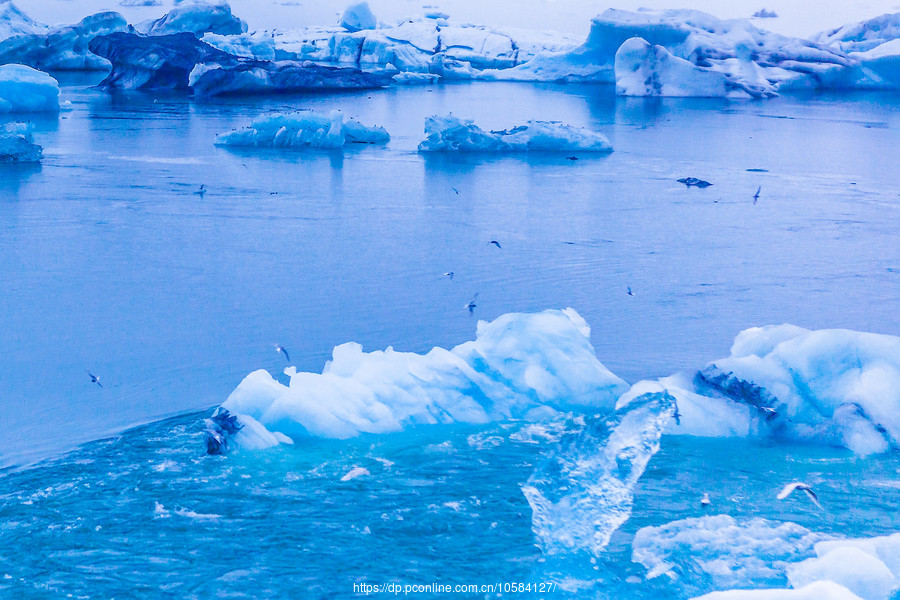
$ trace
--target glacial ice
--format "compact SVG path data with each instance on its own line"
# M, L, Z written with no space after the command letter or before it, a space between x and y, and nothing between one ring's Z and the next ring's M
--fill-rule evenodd
M887 42L900 38L900 12L891 14L886 14L860 22L852 23L815 35L812 39L821 44L831 46L845 52L865 52Z
M280 61L265 61L241 58L220 50L198 39L191 33L154 36L145 36L119 32L96 37L89 43L92 52L109 60L112 64L112 70L100 86L107 89L177 90L192 91L200 95L271 93L316 89L372 88L387 86L391 81L391 73L367 73L357 69L322 66L306 62Z
M878 453L900 446L900 337L842 330L811 331L790 325L751 328L742 332L734 340L730 357L714 361L693 376L680 374L654 382L640 382L620 402L651 389L665 390L676 398L681 414L680 423L671 423L666 433L711 436L768 436L846 447L859 455Z
M881 89L900 89L900 39L895 39L879 45L872 49L865 52L854 52L849 55L860 62L860 74L855 83L855 87Z
M800 588L820 580L830 580L843 586L865 600L889 600L890 594L897 586L897 581L893 574L879 558L852 546L840 546L820 557L810 558L788 568L788 577L793 588Z
M217 136L216 144L225 146L260 147L302 149L307 148L340 149L347 143L383 143L391 140L388 133L382 126L367 127L352 117L345 117L339 110L326 114L303 112L287 114L276 114L258 118L242 129Z
M635 37L625 41L619 48L615 56L616 94L623 96L662 96L725 97L728 93L726 75L713 70L699 67L688 61L674 56L662 46L650 44L642 38Z
M773 521L757 518L739 521L728 515L714 515L674 521L660 526L645 527L636 532L632 545L632 560L646 567L650 579L665 575L685 589L699 591L713 589L783 586L787 583L787 565L815 556L815 543L827 540L832 536L813 532L795 523Z
M12 36L45 33L49 28L45 25L31 18L20 9L10 0L0 1L0 41Z
M353 32L375 29L377 25L377 21L366 0L352 4L345 9L339 21L339 25L348 31Z
M39 162L42 157L42 147L34 143L30 124L24 123L8 123L0 127L0 163L9 162Z
M510 418L545 419L559 411L608 412L617 398L628 386L599 362L589 341L589 327L573 309L528 314L508 314L477 325L476 339L449 350L435 348L425 355L387 350L365 353L357 343L338 345L321 374L286 371L290 378L289 387L277 382L263 369L249 374L221 406L242 419L247 414L271 431L279 431L293 438L314 436L345 439L363 433L388 433L421 424L462 422L479 423Z
M418 152L519 152L524 151L547 152L586 151L597 152L611 152L612 148L607 138L597 132L556 122L528 121L526 125L506 130L485 132L472 121L450 115L444 117L434 115L426 118L425 127L426 139L419 144Z
M616 411L612 416L591 416L582 431L567 434L535 469L522 489L532 509L532 528L544 554L554 554L587 552L598 556L609 542L614 532L630 518L633 502L633 489L653 455L658 451L662 432L674 411L674 399L666 393L649 393L636 398L625 409Z
M88 47L91 41L97 36L126 30L128 26L124 18L118 13L109 11L98 13L84 18L75 25L59 27L46 32L41 31L34 33L14 36L0 42L0 63L23 63L38 69L51 71L60 70L106 70L111 65L108 61L92 53Z
M814 583L800 589L770 589L748 590L735 590L714 592L692 599L695 600L862 600L849 590L833 582L823 581Z
M57 80L45 73L21 64L6 64L0 66L0 113L19 112L59 112L59 88Z
M202 36L202 41L222 51L235 56L240 57L265 61L274 61L276 56L274 39L272 35L265 32L255 32L236 35L222 35L211 33L207 33Z
M189 0L181 2L176 2L176 6L168 13L156 20L138 25L137 30L153 35L166 35L178 33L189 32L199 36L206 33L212 33L222 35L239 35L247 32L248 28L247 23L232 14L231 6L224 0Z

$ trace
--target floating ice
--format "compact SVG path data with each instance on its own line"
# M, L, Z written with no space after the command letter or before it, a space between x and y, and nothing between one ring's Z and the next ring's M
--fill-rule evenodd
M8 123L0 127L0 162L39 162L42 157L42 148L33 142L30 124L22 123Z
M900 38L900 12L891 14L885 14L871 19L855 23L846 24L838 28L817 34L811 38L820 44L832 46L845 52L866 52L886 42Z
M31 18L20 9L10 0L0 2L0 41L16 35L45 33L49 28L45 25Z
M15 36L0 42L0 63L22 63L43 70L107 70L110 62L90 52L87 46L94 37L124 30L128 27L125 19L118 13L109 11L95 14L84 18L78 24L57 28L48 32L40 31L31 34Z
M781 438L842 446L860 455L878 453L900 446L900 337L842 330L811 331L790 325L749 328L735 338L730 357L712 362L694 376L678 375L654 383L640 382L620 403L649 389L664 389L676 397L681 415L680 422L671 424L666 433L714 436L774 435Z
M59 88L57 80L45 73L21 64L7 64L0 66L0 113L17 112L59 112Z
M165 35L177 33L188 32L198 35L209 33L224 35L238 35L247 32L247 23L233 15L230 5L224 0L213 1L197 0L190 0L179 3L168 13L159 19L137 26L140 30L152 35Z
M352 4L346 8L341 17L339 23L340 26L351 32L375 29L377 25L377 21L366 0Z
M189 74L189 85L196 94L207 96L234 94L260 94L318 90L369 89L385 87L391 83L391 73L371 73L353 68L342 68L318 65L311 62L275 61L228 61L223 62L198 64Z
M792 587L797 588L822 580L830 580L843 586L865 600L888 600L892 590L897 587L897 581L890 569L877 557L853 546L840 546L820 557L808 559L792 566L787 571Z
M203 35L202 41L222 51L235 56L260 60L271 61L275 60L275 45L273 36L264 32L252 33L254 34L224 35L209 33Z
M692 600L863 600L844 587L832 582L817 582L800 589L771 589L749 590L736 590L716 592L704 595Z
M469 120L463 119L450 115L443 117L435 115L426 118L425 127L426 139L418 145L419 152L506 152L537 151L558 152L577 151L610 152L612 148L607 138L600 133L555 122L529 121L526 125L507 130L486 132Z
M860 73L855 83L855 87L882 89L900 89L900 39L895 39L884 43L866 52L857 52L849 55L860 62Z
M476 340L448 350L436 348L424 355L387 350L364 353L359 345L351 342L336 347L322 374L298 373L289 368L290 386L279 383L263 370L249 374L222 406L242 420L248 414L270 430L278 430L294 438L309 436L348 438L364 432L377 433L397 432L412 425L459 422L478 423L511 418L541 419L561 411L608 412L627 385L598 362L589 340L589 327L573 309L527 314L509 314L478 324Z
M270 115L256 119L249 125L241 129L217 136L216 145L229 146L286 148L296 149L311 148L334 149L342 148L346 143L383 143L391 140L388 132L382 127L367 127L352 117L346 117L339 111L333 111L327 115L309 112Z
M674 413L674 399L666 393L649 393L638 397L625 408L608 417L598 416L590 418L580 432L565 435L547 457L539 464L522 489L532 509L532 529L544 553L551 554L588 552L597 555L605 548L614 532L630 517L633 504L633 487L658 449L663 429Z
M673 521L662 526L641 528L634 536L632 560L644 566L648 571L648 578L666 576L678 582L679 587L697 592L715 589L784 586L787 582L786 568L789 564L814 556L816 543L829 539L827 535L812 532L794 523L783 523L756 518L740 522L727 514Z

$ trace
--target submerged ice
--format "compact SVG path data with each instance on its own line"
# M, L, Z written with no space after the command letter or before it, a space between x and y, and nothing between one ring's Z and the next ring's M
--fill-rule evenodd
M284 386L262 370L250 373L222 405L242 422L247 415L267 428L295 439L310 436L346 438L363 433L396 432L415 425L458 422L478 423L515 418L545 420L563 411L608 412L628 385L600 364L589 341L589 325L572 309L528 314L509 314L478 324L476 339L449 350L435 348L425 355L387 350L367 353L355 342L337 346L321 374L297 372L289 368L290 385Z

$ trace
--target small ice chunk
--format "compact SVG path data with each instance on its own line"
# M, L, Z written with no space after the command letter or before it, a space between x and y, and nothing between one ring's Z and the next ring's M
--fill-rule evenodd
M217 136L216 145L225 146L260 147L300 149L316 148L323 149L340 149L348 143L386 143L390 138L388 132L381 126L368 127L351 117L346 117L339 111L333 111L327 115L313 112L301 112L286 114L275 114L258 118L242 129Z
M461 119L452 115L443 116L434 115L426 118L425 127L426 139L418 145L419 152L488 152L497 153L530 151L539 152L570 152L574 151L611 152L612 148L607 138L601 133L556 122L529 121L524 125L505 130L486 132L479 127L471 120Z
M10 123L0 126L0 163L7 162L39 162L42 158L42 147L34 143L31 131L32 125L25 123Z
M344 482L349 481L356 478L370 475L370 472L366 469L362 467L354 467L341 477L340 481Z

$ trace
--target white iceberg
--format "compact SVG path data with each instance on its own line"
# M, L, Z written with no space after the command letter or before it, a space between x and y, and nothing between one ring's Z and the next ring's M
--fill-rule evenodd
M375 29L377 25L377 21L366 0L349 5L343 12L339 22L340 26L351 32L366 30Z
M119 13L108 11L87 16L75 25L60 27L48 31L13 36L0 43L0 63L21 63L43 70L107 70L111 66L107 60L92 53L87 46L97 36L126 30L128 26L125 20Z
M8 123L0 127L0 163L11 162L39 162L42 157L42 147L34 143L30 124L22 123Z
M449 350L435 348L424 355L387 350L365 353L357 343L338 345L322 373L299 373L289 368L290 386L282 385L263 370L250 373L221 406L242 421L246 414L271 431L279 431L295 439L310 436L346 439L362 433L393 433L413 425L461 422L478 423L514 418L545 419L561 411L604 412L611 410L616 399L628 386L606 369L598 360L589 341L589 327L573 309L527 314L509 314L478 324L476 339Z
M59 112L59 86L57 80L46 73L21 64L5 64L0 67L0 113L17 112Z
M900 89L900 39L893 39L865 52L854 52L849 55L860 63L860 73L854 83L854 87L881 89Z
M865 600L889 600L891 593L897 586L897 580L885 563L876 556L853 546L840 546L820 557L811 558L791 566L788 570L788 577L793 588L800 588L818 581L827 580L840 584Z
M612 152L612 147L607 138L601 133L556 122L530 121L525 125L508 130L494 131L484 131L471 120L461 119L452 115L442 116L434 115L426 118L425 127L426 139L419 144L418 152L492 152L496 153L529 151L542 152L566 152L573 151Z
M352 117L346 117L339 111L333 111L327 115L313 112L300 112L288 114L276 114L258 118L245 128L217 136L216 145L228 146L303 149L307 148L338 149L344 147L348 143L384 143L390 140L388 132L381 126L367 127Z
M900 38L900 13L892 13L859 22L847 24L837 28L817 34L811 38L820 44L832 46L844 52L865 52L871 50L884 43Z
M31 18L20 9L10 0L0 1L0 41L16 35L39 34L46 33L49 27Z
M699 67L688 61L674 56L662 46L650 44L642 38L635 37L625 41L618 50L615 57L616 94L623 96L681 96L704 97L726 97L729 91L724 74L713 70Z
M653 382L640 382L619 400L620 406L643 393L664 390L676 397L680 418L670 423L666 434L712 436L768 436L845 447L860 455L879 453L900 446L900 337L843 330L812 331L791 325L750 328L736 337L729 357L714 361L694 375L679 374Z
M695 600L863 600L839 584L827 581L814 583L800 589L770 589L748 590L735 590L714 592L692 599Z
M276 56L274 37L266 32L256 32L251 34L245 33L238 35L223 35L212 33L207 33L202 36L202 41L213 47L235 56L259 60L274 61Z
M165 35L186 32L190 32L198 35L209 33L224 35L238 35L247 32L248 28L247 23L232 14L232 9L226 0L189 0L182 2L176 2L176 6L164 16L156 20L139 25L138 29L151 35Z

